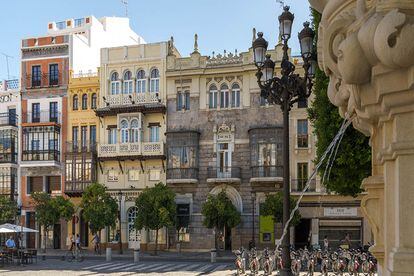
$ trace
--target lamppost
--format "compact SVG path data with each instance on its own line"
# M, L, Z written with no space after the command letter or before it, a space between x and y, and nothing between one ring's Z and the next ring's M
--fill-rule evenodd
M280 37L283 43L283 56L281 64L281 77L274 76L275 63L271 59L270 54L266 54L268 43L263 37L263 33L259 32L258 37L253 43L253 49L255 65L258 69L256 74L258 84L261 90L261 96L265 98L271 104L275 104L280 105L283 113L283 164L284 168L283 175L283 229L289 219L290 211L290 187L289 182L290 178L289 153L289 112L294 103L306 99L310 96L312 88L312 79L314 76L316 68L316 60L313 54L313 44L314 32L309 26L308 22L304 22L304 27L298 36L300 44L303 61L304 76L300 77L295 71L295 65L289 61L288 52L288 41L291 35L291 30L294 18L294 15L289 11L289 7L285 5L283 13L279 16L280 32ZM290 234L288 230L282 241L282 259L284 267L281 275L292 275L289 244L290 244Z
M118 242L119 244L119 254L123 254L122 243L122 239L121 232L122 234L121 221L121 203L123 194L121 190L119 190L118 195L119 210L118 214L119 228L119 238Z

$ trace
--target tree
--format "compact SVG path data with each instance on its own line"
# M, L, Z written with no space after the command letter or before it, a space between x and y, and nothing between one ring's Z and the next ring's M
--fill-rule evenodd
M93 234L98 233L99 237L102 229L108 226L114 226L118 216L118 205L115 199L110 196L107 192L107 188L103 185L98 183L95 183L88 186L83 193L80 206L83 210L82 214L85 220L89 222L89 227Z
M371 150L368 143L370 139L351 127L347 130L342 140L330 173L329 180L325 179L324 184L328 191L332 191L342 195L346 195L355 196L361 192L361 181L370 174L371 168ZM316 143L317 155L315 162L319 162L321 157L339 129L343 120L339 115L337 107L330 103L327 94L327 90L329 79L319 68L315 75L314 92L315 97L311 106L308 110L309 117L317 137ZM321 15L312 9L314 30L318 30ZM327 164L327 158L319 172L322 177L325 173Z
M17 214L18 207L16 201L12 200L9 196L0 195L0 224L6 223L14 220Z
M52 197L47 193L42 192L40 193L33 193L31 196L35 208L36 214L36 219L41 227L42 225L44 229L44 250L46 250L46 243L48 236L48 231L54 224L58 223L60 219L64 219L67 221L72 217L75 212L73 203L69 200L61 196Z
M265 216L272 216L274 223L281 222L283 221L283 192L279 192L275 194L270 194L266 195L266 198L264 203L262 204L261 209L261 214ZM290 224L290 226L295 226L299 224L301 217L301 216L298 210L297 209L292 220ZM291 197L290 200L290 210L293 210L296 204L296 200L295 199Z
M219 229L222 230L226 228L232 228L236 226L240 223L241 219L240 213L232 203L230 199L226 196L225 190L223 190L216 195L209 194L207 200L202 206L202 215L204 216L203 223L207 228L214 229L215 237L215 249L217 249L217 232Z
M137 216L134 223L137 230L145 229L156 230L155 245L155 249L154 254L157 255L158 249L158 233L161 228L175 225L176 215L175 193L168 187L162 183L158 183L153 188L146 187L136 200Z

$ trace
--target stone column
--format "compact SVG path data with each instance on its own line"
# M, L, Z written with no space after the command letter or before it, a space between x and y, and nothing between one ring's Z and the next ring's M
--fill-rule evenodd
M379 275L414 275L414 217L412 213L414 209L414 29L414 5L412 0L309 0L314 8L321 12L322 16L318 31L318 60L320 68L330 77L328 96L331 102L338 106L341 116L351 118L355 128L370 137L370 144L372 148L372 175L362 181L362 186L368 194L362 199L361 207L371 226L375 243L370 249L379 262Z

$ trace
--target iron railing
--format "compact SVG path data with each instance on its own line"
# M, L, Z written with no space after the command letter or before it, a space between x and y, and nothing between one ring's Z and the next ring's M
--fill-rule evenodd
M71 153L90 153L88 152L96 153L96 145L97 145L95 141L83 141L79 140L81 141L72 141L66 142L66 152Z
M13 163L17 164L17 160L18 160L17 156L17 152L1 152L0 150L0 163Z
M22 122L25 123L47 123L51 122L60 124L61 122L61 113L56 111L46 110L40 110L39 112L35 112L31 111L32 112L26 112L22 114Z
M92 184L92 181L65 181L65 189L64 187L65 193L80 193L84 191L88 186Z
M221 178L219 179L228 178L241 178L241 168L239 167L208 167L207 170L207 178Z
M306 185L307 181L307 179L292 179L291 182L291 191L294 192L302 192ZM316 190L316 179L311 179L310 182L310 187L308 188L306 192L315 192Z
M283 166L279 166L273 165L271 166L252 166L251 169L252 176L253 178L260 177L283 177Z
M43 73L35 75L30 74L26 74L25 83L25 88L31 89L38 88L43 88L61 86L63 83L62 78L62 74L63 73L60 72L52 74L47 73Z
M167 171L167 178L170 179L198 179L198 168L168 168Z
M18 116L17 114L13 114L8 112L3 112L5 113L0 113L0 126L17 126L18 120Z
M60 162L60 151L58 150L23 150L22 153L22 161L55 161Z

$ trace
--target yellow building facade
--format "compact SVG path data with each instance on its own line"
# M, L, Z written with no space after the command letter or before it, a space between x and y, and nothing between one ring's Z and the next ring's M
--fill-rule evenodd
M68 92L67 123L65 153L65 193L77 207L80 205L82 193L88 185L97 181L97 165L96 146L99 135L99 119L95 113L98 103L100 87L99 70L96 72L75 74L71 71L70 75ZM83 247L93 248L92 237L88 223L84 221L82 214L82 210L76 208L76 214L73 220L68 223L68 234L67 241L71 235L80 234L81 243Z

